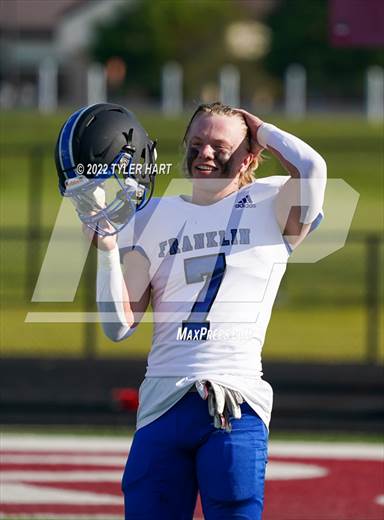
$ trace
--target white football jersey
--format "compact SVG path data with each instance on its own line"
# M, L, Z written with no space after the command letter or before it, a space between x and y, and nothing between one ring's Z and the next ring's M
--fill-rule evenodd
M261 352L274 301L289 257L289 249L281 233L275 214L276 194L290 176L271 176L257 181L213 204L204 206L191 203L181 196L160 198L151 201L119 235L119 247L122 254L133 247L147 257L150 263L150 273L154 328L152 347L148 359L146 378L141 388L138 427L144 426L174 405L197 379L209 379L239 390L268 426L272 404L272 389L262 378Z

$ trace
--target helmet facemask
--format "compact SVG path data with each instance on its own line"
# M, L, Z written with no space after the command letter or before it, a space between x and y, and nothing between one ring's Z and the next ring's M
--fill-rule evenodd
M110 165L98 174L98 168L94 168L96 172L93 177L78 176L66 181L66 188L63 195L69 197L74 205L80 220L92 230L102 236L111 236L122 230L137 210L142 208L148 201L150 196L148 186L140 182L141 178L131 173L132 155L129 151L124 150L119 155Z

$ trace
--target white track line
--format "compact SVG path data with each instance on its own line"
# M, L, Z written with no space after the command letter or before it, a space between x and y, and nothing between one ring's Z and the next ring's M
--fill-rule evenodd
M355 443L327 442L284 441L272 441L269 447L269 455L277 457L292 457L322 459L326 459L373 460L384 461L384 447L379 444Z
M122 520L122 515L118 515L94 514L90 515L84 514L71 514L51 513L47 514L41 513L34 513L22 514L18 513L14 514L4 514L0 512L0 519L28 520L34 519L35 518L39 520ZM199 516L194 516L192 520L204 520L204 518Z
M46 487L44 489L21 483L16 484L6 482L2 484L2 496L6 498L6 502L14 504L47 504L96 505L123 505L123 497L76 490L72 491L63 489L50 489Z
M2 485L6 482L41 483L42 482L120 482L122 477L123 469L115 471L102 471L98 470L86 471L78 471L74 470L68 471L56 471L53 465L52 471L36 471L38 470L30 471L10 470L2 471L0 481ZM288 480L317 478L325 476L329 473L326 468L312 464L270 461L267 467L267 480ZM8 497L6 501L10 501Z
M83 465L121 466L125 464L126 460L126 456L97 455L79 454L80 455L73 454L63 455L47 454L43 455L23 454L19 455L13 454L8 454L5 450L0 456L1 464L20 464L24 465L31 464L43 465L54 464L77 465Z
M132 437L118 438L109 436L93 437L66 435L13 434L5 433L0 436L0 446L2 450L26 451L30 450L49 451L53 450L79 452L117 452L128 453L132 441ZM279 457L298 457L326 459L384 460L384 448L381 444L358 443L326 442L291 441L271 441L269 445L269 455Z
M122 477L123 470L111 471L55 471L53 466L52 471L17 471L9 470L1 472L1 483L14 481L17 482L120 482Z
M325 477L329 473L327 469L323 467L311 464L304 464L285 462L279 462L273 461L268 464L266 470L266 478L268 481L275 480L284 480L307 479Z
M23 434L2 433L0 436L0 448L3 450L29 450L50 451L55 450L62 451L66 450L73 451L85 451L90 452L95 451L99 452L112 451L120 451L128 453L133 438L129 436L123 438L108 436L93 436L57 435Z

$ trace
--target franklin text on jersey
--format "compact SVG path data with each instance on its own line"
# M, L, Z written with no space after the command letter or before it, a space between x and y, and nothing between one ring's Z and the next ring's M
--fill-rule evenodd
M258 377L261 371L261 351L274 300L288 260L289 254L275 216L274 206L276 194L287 178L278 176L260 180L213 204L204 207L193 204L179 196L156 199L145 210L141 212L119 237L120 251L135 248L148 259L151 285L154 329L153 336L153 347L149 356L147 376L173 376L180 375L201 376L213 368L221 372Z

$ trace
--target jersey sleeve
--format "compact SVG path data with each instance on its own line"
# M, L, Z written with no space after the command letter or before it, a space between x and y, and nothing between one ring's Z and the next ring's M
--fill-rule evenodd
M288 175L273 175L268 177L258 178L256 180L256 184L261 184L272 188L276 188L278 190L292 177Z
M257 179L256 182L258 184L264 185L264 186L276 189L276 194L289 179L292 177L288 175L275 175L271 176ZM322 208L321 210L317 215L313 221L311 222L311 226L309 232L310 233L317 229L322 221L324 217L324 212Z

